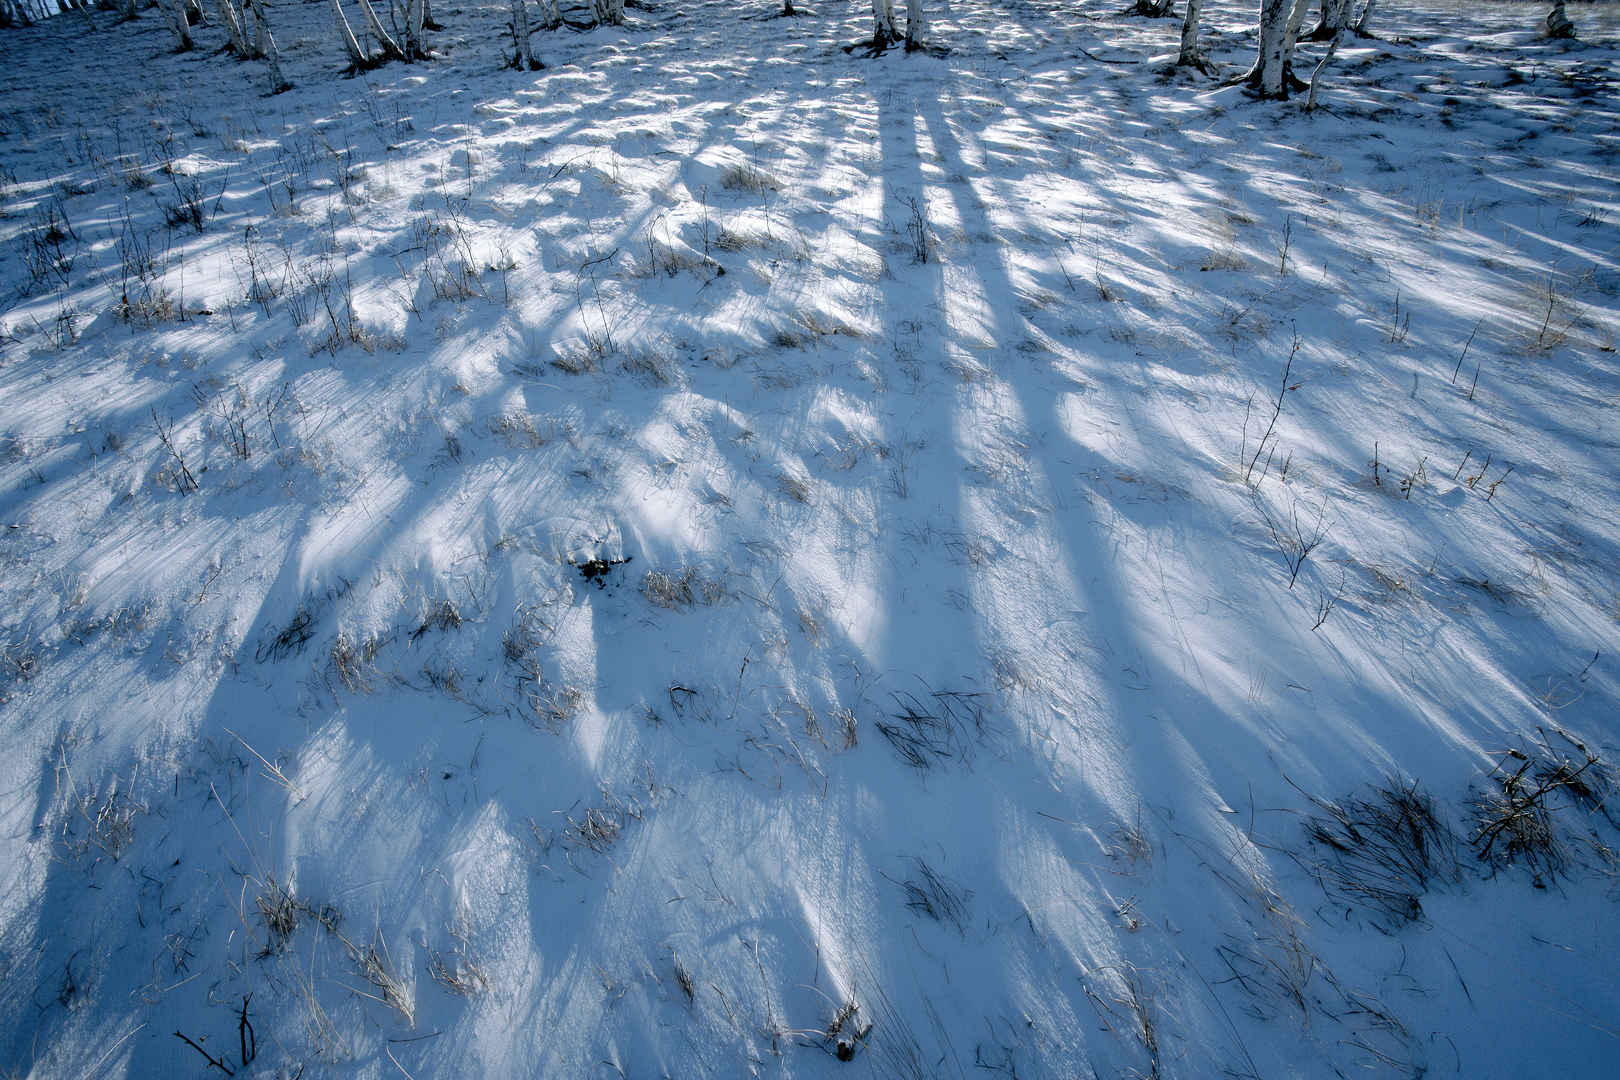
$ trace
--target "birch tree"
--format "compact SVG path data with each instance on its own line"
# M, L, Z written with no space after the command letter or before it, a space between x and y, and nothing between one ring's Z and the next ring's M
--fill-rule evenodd
M1378 0L1367 0L1352 29L1355 34L1360 37L1370 37L1370 32L1366 27Z
M1295 84L1299 88L1299 81L1293 77L1292 62L1294 51L1297 44L1304 17L1310 5L1311 0L1296 0L1291 10L1286 25L1284 41L1284 79Z
M253 56L241 12L233 0L218 0L218 14L227 34L227 49L237 58L245 60Z
M1173 8L1174 0L1134 0L1133 4L1122 13L1127 16L1132 16L1150 18L1169 18L1174 16Z
M424 26L426 18L426 0L407 0L405 10L406 19L404 31L404 49L409 59L424 59L428 57L424 34Z
M1572 39L1576 37L1575 24L1568 18L1565 8L1565 0L1555 0L1545 19L1542 28L1542 36L1552 39Z
M624 0L593 0L593 12L597 23L601 25L624 25Z
M511 0L512 23L516 52L511 66L532 70L540 70L543 66L534 55L530 39L531 32L527 15L526 0Z
M291 89L291 84L284 78L280 63L279 51L272 34L262 0L245 0L246 10L250 15L253 24L252 47L256 56L264 60L270 79L272 96Z
M167 9L170 19L171 27L176 36L177 44L177 51L190 51L193 47L193 42L189 30L189 19L185 0L167 0Z
M350 61L350 69L354 71L363 70L371 66L369 58L361 48L343 11L340 0L331 0L336 22L336 28L343 48Z
M873 0L874 30L871 44L874 50L882 50L900 39L895 18L892 0Z
M384 28L369 0L358 0L366 21L368 30L377 40L387 58L403 61L411 59L398 43Z
M1259 10L1259 48L1254 66L1246 73L1228 84L1244 83L1261 98L1286 99L1292 90L1305 87L1293 74L1292 59L1299 29L1310 0L1261 0Z
M907 51L912 51L924 47L924 38L926 31L926 25L923 7L923 0L906 0L907 16L907 23L905 39L905 46Z
M858 47L866 47L873 56L882 53L889 47L904 40L907 51L930 48L925 42L926 30L926 17L923 7L923 0L906 0L906 31L903 36L899 30L895 15L893 0L873 0L873 34L871 40L846 47L845 52Z
M1199 28L1202 0L1187 0L1181 33L1179 51L1175 66L1180 67L1193 67L1206 74L1212 74L1215 68L1206 57L1203 50L1199 46Z
M1317 24L1303 39L1310 41L1330 41L1336 39L1340 33L1349 28L1354 0L1322 0L1320 18Z

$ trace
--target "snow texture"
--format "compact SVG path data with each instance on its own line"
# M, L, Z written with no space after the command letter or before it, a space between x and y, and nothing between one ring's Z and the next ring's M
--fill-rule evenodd
M1207 3L1200 38L1219 76L1174 66L1181 22L1126 17L1111 3L929 1L927 49L871 52L869 8L654 0L601 27L578 2L532 40L543 71L516 70L505 0L434 10L421 59L351 75L330 3L268 6L290 90L270 97L263 62L231 59L216 21L182 54L160 9L125 24L98 10L0 34L0 1073L23 1076L1076 1076L1599 1075L1620 1056L1616 832L1607 798L1620 757L1620 322L1620 107L1613 7L1573 6L1576 40L1541 37L1544 5L1392 3L1336 47L1310 110L1219 84L1254 63L1256 4ZM1309 74L1327 44L1301 42L1295 69Z

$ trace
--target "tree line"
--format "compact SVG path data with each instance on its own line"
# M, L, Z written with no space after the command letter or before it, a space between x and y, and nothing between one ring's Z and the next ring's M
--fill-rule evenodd
M271 94L290 88L282 73L280 53L271 30L268 0L217 0L213 17L205 11L204 0L0 0L0 27L23 27L53 16L78 14L93 31L98 29L92 11L116 14L118 23L137 19L143 7L157 10L174 35L177 52L195 48L192 27L212 22L224 28L227 52L239 59L264 62ZM1293 70L1298 41L1328 42L1329 47L1318 68L1327 61L1344 35L1370 36L1369 22L1379 0L1258 0L1256 27L1257 53L1252 67L1226 84L1244 84L1255 97L1283 99L1311 85ZM414 62L432 58L427 32L443 29L432 17L431 0L389 0L382 16L371 0L355 0L365 33L358 37L342 0L330 0L334 30L351 73L393 61ZM623 25L626 0L590 0L587 20L566 17L557 0L533 0L539 16L531 23L528 0L509 0L514 51L508 64L537 71L544 67L531 42L535 32L562 28L587 29L593 25ZM892 47L945 53L929 43L923 0L905 0L905 29L901 32L893 0L872 0L873 37L848 47L876 57ZM1185 0L1176 65L1216 75L1200 43L1201 0ZM1548 38L1573 38L1576 30L1566 11L1566 0L1554 0L1539 29ZM1138 0L1122 14L1174 19L1174 0ZM783 0L780 16L798 16L791 0ZM1302 30L1314 4L1318 18L1311 30Z

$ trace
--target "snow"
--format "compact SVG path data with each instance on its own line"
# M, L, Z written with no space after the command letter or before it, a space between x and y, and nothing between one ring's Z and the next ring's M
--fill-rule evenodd
M1117 4L929 5L929 40L949 53L843 50L871 32L863 4L800 13L675 0L629 7L625 26L535 33L542 72L511 71L507 4L436 10L435 59L349 77L326 3L269 10L292 91L263 98L264 69L220 55L217 23L182 55L157 9L124 26L103 12L0 33L0 724L0 1068L19 1075L197 1075L316 1076L1074 1076L1593 1075L1620 1050L1612 764L1618 758L1620 184L1614 12L1580 4L1577 42L1542 41L1536 5L1390 4L1326 66L1315 112L1165 69L1181 22L1120 17ZM1424 844L1343 840L1335 812L1374 836L1379 788L1431 798L1438 829ZM1254 6L1214 2L1202 14L1210 56L1232 75L1253 61ZM1481 861L1488 795L1551 827L1553 843ZM193 179L204 228L181 221ZM241 1062L243 1000L258 1052ZM143 242L154 272L122 273Z

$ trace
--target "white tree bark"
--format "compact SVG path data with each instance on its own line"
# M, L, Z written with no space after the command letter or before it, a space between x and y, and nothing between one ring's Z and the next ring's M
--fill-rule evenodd
M1293 78L1292 63L1294 53L1305 14L1309 7L1311 0L1295 0L1286 25L1284 41L1284 80L1291 82Z
M926 21L923 6L923 0L906 0L907 22L905 41L907 50L914 50L923 46L926 32Z
M243 19L233 0L218 0L219 16L227 32L229 49L240 59L247 59L253 55L246 36Z
M525 67L529 70L537 70L541 67L535 59L530 39L531 32L526 7L526 0L511 0L513 27L516 49L513 66Z
M541 14L540 24L543 29L554 30L562 24L562 19L555 0L538 0Z
M892 0L873 0L874 24L873 45L881 48L896 41L900 38L895 20Z
M1330 41L1327 49L1321 59L1313 70L1309 83L1309 90L1305 106L1307 112L1313 111L1316 106L1316 97L1319 78L1322 72L1333 57L1339 44L1339 39L1336 35Z
M1293 0L1261 0L1259 12L1259 51L1256 64L1249 78L1251 84L1263 97L1277 98L1286 97L1284 73L1285 46L1287 34L1287 24L1293 8Z
M1187 0L1184 15L1177 65L1203 67L1204 63L1201 51L1198 46L1198 34L1202 0Z
M382 47L385 54L390 58L403 61L408 59L406 52L385 30L369 0L359 0L369 30Z
M407 0L406 9L405 40L405 50L410 59L426 58L427 53L424 35L424 27L426 12L425 0Z
M171 25L176 36L179 51L187 51L193 48L193 44L189 31L189 24L185 0L168 0L167 8L170 18Z
M593 7L595 18L599 25L622 25L624 21L624 0L594 0Z
M281 93L291 88L291 84L284 78L280 63L279 51L269 26L268 18L261 0L245 0L246 9L253 22L253 45L256 55L265 60L270 78L272 95Z
M1543 36L1554 39L1571 39L1576 37L1574 23L1568 18L1565 8L1565 0L1555 0L1545 19L1542 32Z
M339 37L352 67L358 70L364 68L368 62L366 55L361 49L341 6L340 0L331 0L336 19Z
M1248 73L1232 82L1244 82L1262 98L1286 99L1296 80L1292 70L1292 59L1299 28L1310 0L1261 0L1259 12L1259 50L1255 64Z
M1378 0L1366 0L1366 3L1354 25L1353 32L1359 36L1367 37L1369 33L1367 25Z
M1336 37L1340 32L1348 28L1351 12L1352 0L1322 0L1320 21L1308 36L1310 40L1329 40Z

